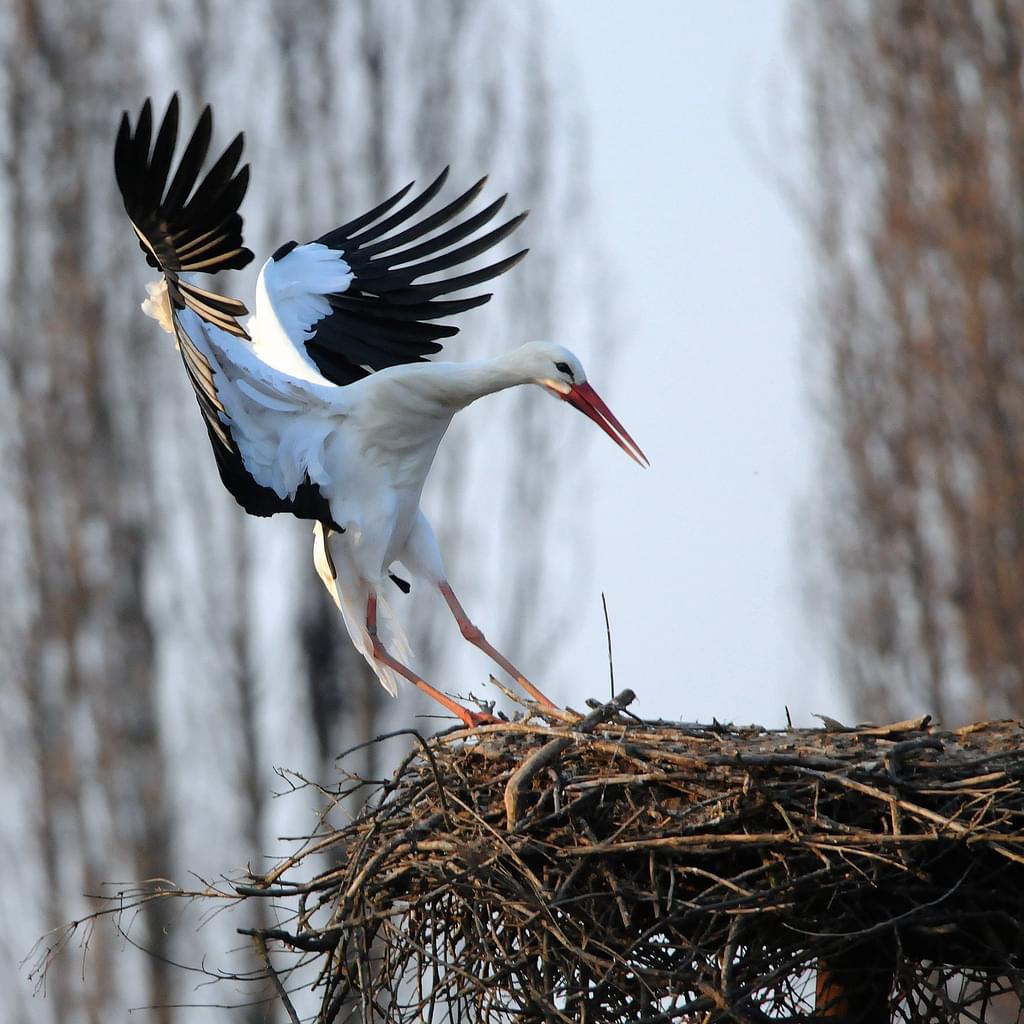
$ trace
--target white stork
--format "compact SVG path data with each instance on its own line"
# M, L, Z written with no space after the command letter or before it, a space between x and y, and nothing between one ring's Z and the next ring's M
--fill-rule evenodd
M244 141L240 133L200 180L212 136L212 112L206 106L172 176L180 106L173 96L154 139L152 104L147 98L133 129L126 111L114 147L115 174L125 207L149 264L162 274L142 308L174 336L207 428L222 482L246 512L264 517L283 511L314 522L314 565L345 620L350 636L389 693L396 695L396 674L415 684L471 727L494 719L451 700L412 671L403 631L380 593L389 576L405 590L408 584L391 573L394 562L441 591L465 638L485 652L541 704L554 706L471 622L450 586L432 529L418 504L435 452L454 414L482 396L519 384L535 384L584 412L639 464L647 458L592 388L578 358L560 345L534 341L495 359L464 363L426 361L458 329L435 321L486 303L491 295L438 299L490 280L518 263L526 249L485 267L441 280L423 278L456 268L505 239L525 217L524 213L482 234L475 233L499 212L505 196L459 220L483 189L485 178L447 204L416 220L441 189L448 170L401 206L411 184L365 214L307 243L286 242L264 263L257 280L254 312L242 327L245 304L197 285L195 275L245 267L254 255L242 245L240 207L248 182L248 165L238 167Z

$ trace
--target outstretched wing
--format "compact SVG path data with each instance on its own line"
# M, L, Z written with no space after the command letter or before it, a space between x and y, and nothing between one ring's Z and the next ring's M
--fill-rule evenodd
M421 360L442 350L438 340L454 336L459 328L435 322L486 303L490 293L444 298L486 282L509 270L527 254L525 249L485 266L448 277L435 277L464 266L508 237L526 217L525 212L481 234L476 233L494 219L506 201L506 195L461 219L483 190L486 177L453 200L421 218L416 218L441 191L448 175L447 167L428 187L400 206L412 187L411 183L370 211L302 246L292 241L281 246L260 272L255 315L250 323L255 347L271 362L300 374L299 362L335 384L345 385L386 367Z
M236 170L244 141L240 134L201 179L212 133L212 114L206 106L168 185L176 145L179 114L178 98L173 96L153 142L152 104L147 98L133 130L127 112L123 115L115 146L115 176L130 220L149 263L163 274L164 282L150 286L150 297L142 307L176 337L180 354L206 426L223 484L249 514L265 516L288 511L299 517L333 523L328 503L310 477L293 469L290 479L275 480L244 457L239 444L253 450L252 423L248 431L235 419L247 411L237 383L227 378L209 339L219 340L222 349L233 344L235 360L255 359L236 318L248 312L241 301L199 288L191 278L192 273L242 268L252 260L252 253L242 245L242 219L238 212L248 181L248 166Z
M248 312L243 302L198 287L182 275L244 268L253 258L252 252L242 245L242 219L238 210L248 186L248 165L237 168L245 139L240 133L200 181L200 174L208 152L212 133L212 115L209 105L203 111L169 184L168 179L178 135L179 105L176 93L171 99L154 141L151 100L145 100L133 132L127 111L123 114L115 146L114 161L116 178L128 215L149 264L163 273L174 309L190 308L206 320L236 336L247 336L236 320Z

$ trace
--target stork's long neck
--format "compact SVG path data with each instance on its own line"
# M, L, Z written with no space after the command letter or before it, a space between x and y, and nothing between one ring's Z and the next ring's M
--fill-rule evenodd
M515 386L531 382L534 377L523 368L518 349L491 359L459 363L434 363L435 370L431 375L431 386L439 400L457 410L463 408L481 397Z

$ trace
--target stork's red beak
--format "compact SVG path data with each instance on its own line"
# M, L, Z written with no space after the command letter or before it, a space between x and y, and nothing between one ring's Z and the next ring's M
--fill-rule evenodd
M567 393L554 392L560 397L581 411L600 427L628 455L642 467L650 466L646 456L589 383L583 383L572 385Z

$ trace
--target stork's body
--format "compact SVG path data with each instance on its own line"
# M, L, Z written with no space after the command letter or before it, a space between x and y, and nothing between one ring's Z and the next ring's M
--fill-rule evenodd
M489 248L516 228L522 215L454 250L450 247L493 217L500 201L431 237L423 237L461 212L478 193L482 183L437 212L394 234L434 196L445 177L388 216L407 188L373 211L305 246L287 242L265 263L257 283L255 313L242 328L243 304L198 286L193 272L242 267L252 256L242 245L237 207L245 190L247 167L234 173L241 150L241 136L196 186L210 136L209 110L205 111L171 182L167 184L177 131L177 102L173 99L150 152L151 111L147 100L134 133L124 117L114 159L125 204L148 260L165 275L142 307L175 337L207 426L223 482L247 512L262 516L284 511L314 521L314 563L344 617L352 639L392 695L399 674L429 693L470 725L484 720L431 688L408 667L408 644L383 595L395 562L441 591L467 639L483 650L542 703L551 704L470 622L447 579L434 534L419 507L424 482L453 415L477 399L510 386L535 383L586 412L636 461L647 460L590 386L578 359L562 346L536 341L495 359L470 363L426 362L453 329L430 321L485 302L489 295L438 302L433 299L503 273L524 253L447 281L420 283L417 278L453 266Z

